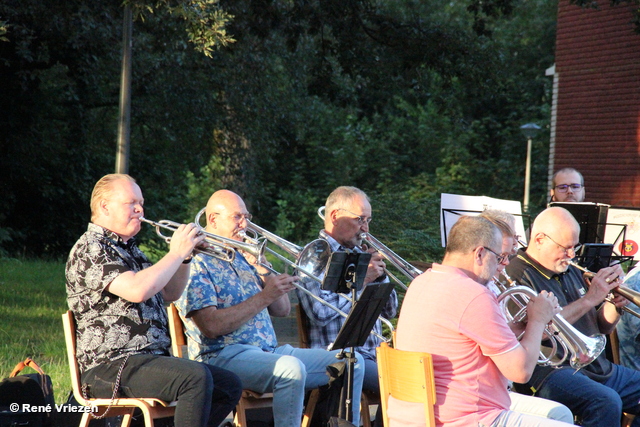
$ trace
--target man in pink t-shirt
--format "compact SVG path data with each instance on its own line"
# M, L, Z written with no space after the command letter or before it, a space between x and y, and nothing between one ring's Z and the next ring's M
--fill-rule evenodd
M396 347L401 350L427 352L433 356L436 391L435 415L437 426L567 426L565 423L509 411L510 400L507 388L508 380L520 382L529 378L537 362L540 344L545 326L560 309L554 294L542 292L529 303L526 330L519 343L501 312L495 295L486 288L500 262L506 262L508 254L501 254L502 235L498 228L485 218L466 216L459 219L451 229L443 263L436 265L413 281L404 299L396 331ZM391 400L388 407L391 426L425 426L423 406Z

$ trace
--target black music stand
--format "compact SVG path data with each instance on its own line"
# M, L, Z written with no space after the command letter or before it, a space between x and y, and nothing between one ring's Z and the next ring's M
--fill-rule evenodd
M354 366L356 361L355 354L355 347L359 347L364 345L377 320L385 306L394 287L394 283L389 282L385 283L374 283L366 285L360 297L353 305L334 342L328 350L343 349L338 358L347 358L346 371L347 386L342 389L339 412L338 416L351 422ZM355 289L353 293L354 299L356 294ZM345 353L346 348L350 350Z
M322 282L321 289L337 293L348 293L354 290L358 290L362 288L371 256L371 253L342 252L337 251L332 253L327 268L327 270Z
M580 231L579 242L583 243L603 243L607 223L606 223L609 205L599 203L581 202L551 202L548 206L555 207L561 207L567 210L574 216L580 227Z
M579 255L577 256L578 264L593 272L597 272L602 268L609 266L611 262L613 250L613 244L597 243L587 243L583 245Z

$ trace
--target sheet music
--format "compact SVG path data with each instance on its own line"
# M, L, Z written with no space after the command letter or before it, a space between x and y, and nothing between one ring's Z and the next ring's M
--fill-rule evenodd
M521 203L518 201L499 199L483 196L472 196L441 193L441 213L440 218L442 247L446 246L446 239L453 224L463 215L478 215L483 211L487 209L496 209L505 211L515 216L516 222L516 234L520 236L525 243L527 239L523 221Z
M640 239L640 209L621 207L610 207L608 212L607 221L607 228L605 234L604 242L613 244L615 253L625 256L633 256L635 261L640 260L640 253L639 249ZM624 229L626 224L626 231Z

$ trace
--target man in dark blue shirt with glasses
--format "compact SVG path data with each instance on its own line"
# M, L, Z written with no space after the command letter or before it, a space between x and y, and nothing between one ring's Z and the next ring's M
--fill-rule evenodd
M583 202L585 197L584 179L581 173L572 168L564 168L559 170L553 175L552 182L552 186L550 190L551 202Z

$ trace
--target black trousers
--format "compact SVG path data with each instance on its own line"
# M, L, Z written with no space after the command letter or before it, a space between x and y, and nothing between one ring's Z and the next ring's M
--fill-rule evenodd
M166 401L177 401L174 425L182 427L217 427L236 406L242 391L242 384L236 375L224 369L186 359L166 356L148 355L134 355L129 357L122 372L118 396L123 397L156 398ZM97 366L83 373L81 377L82 383L88 385L89 397L111 398L117 374L124 360L120 359L110 363Z

